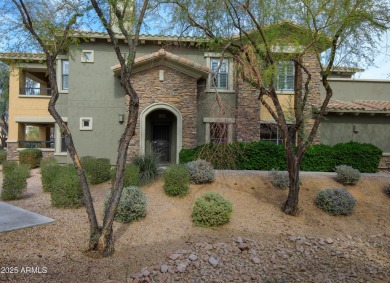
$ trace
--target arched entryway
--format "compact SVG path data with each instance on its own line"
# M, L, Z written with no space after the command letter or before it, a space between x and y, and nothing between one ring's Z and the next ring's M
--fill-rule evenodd
M182 117L180 112L174 107L168 104L162 103L155 103L147 107L141 112L140 119L140 148L141 154L157 153L160 157L163 163L178 163L179 159L179 153L182 147Z

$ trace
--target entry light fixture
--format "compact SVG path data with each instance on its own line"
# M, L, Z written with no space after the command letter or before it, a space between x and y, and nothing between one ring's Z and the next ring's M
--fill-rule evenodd
M123 123L124 121L124 116L126 115L122 114L118 114L118 119L119 123Z

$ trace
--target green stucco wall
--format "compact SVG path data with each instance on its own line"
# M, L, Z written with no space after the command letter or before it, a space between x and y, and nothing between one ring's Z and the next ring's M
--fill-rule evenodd
M353 141L364 143L370 143L375 145L382 149L384 153L390 153L390 117L383 115L371 116L362 114L358 116L350 115L327 115L321 125L321 129L320 133L321 143L333 145L339 143Z

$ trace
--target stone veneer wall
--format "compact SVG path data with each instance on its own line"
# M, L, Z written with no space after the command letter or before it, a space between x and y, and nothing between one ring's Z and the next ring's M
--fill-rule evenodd
M182 148L191 148L196 146L197 110L197 79L170 68L163 66L159 66L134 74L132 79L133 85L139 96L140 103L139 114L148 106L154 103L167 103L179 110L183 119L182 123L183 127L182 132ZM140 149L139 145L140 141L140 121L138 118L135 134L130 143L128 155L129 159L138 154ZM164 81L159 82L159 70L164 70ZM126 107L128 107L128 96L126 99Z
M256 141L260 139L260 111L260 103L258 99L258 92L257 90L241 80L238 80L236 89L237 97L236 120L235 128L236 136L236 141Z
M12 161L19 161L19 153L17 149L18 147L18 143L16 142L7 142L7 160ZM42 151L43 157L43 158L54 157L54 151L52 150L48 151L44 150Z
M312 119L312 106L318 107L321 105L320 90L321 79L320 72L320 67L315 54L313 53L307 53L302 59L302 63L307 69L311 75L311 81L309 85L310 93L307 103L307 109L305 114L308 118L305 124L305 129L308 135L314 123L314 119ZM320 143L320 126L313 141L313 144L317 144ZM302 78L303 89L307 77L306 73L302 72L303 73Z

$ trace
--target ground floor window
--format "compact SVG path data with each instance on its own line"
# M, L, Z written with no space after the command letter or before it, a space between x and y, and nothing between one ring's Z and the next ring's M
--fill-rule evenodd
M218 144L231 143L233 142L233 126L235 122L235 118L204 118L203 120L206 125L205 143L214 143Z
M273 142L277 144L283 144L283 140L278 127L275 123L263 123L261 124L260 125L260 140L265 141L269 141ZM288 125L288 129L289 133L292 129L294 125ZM294 145L296 142L296 136L294 136L293 139Z
M63 131L61 131L60 127L56 124L55 126L56 130L55 139L56 143L55 148L55 153L58 154L65 154L67 153L67 149L66 145L65 136Z

